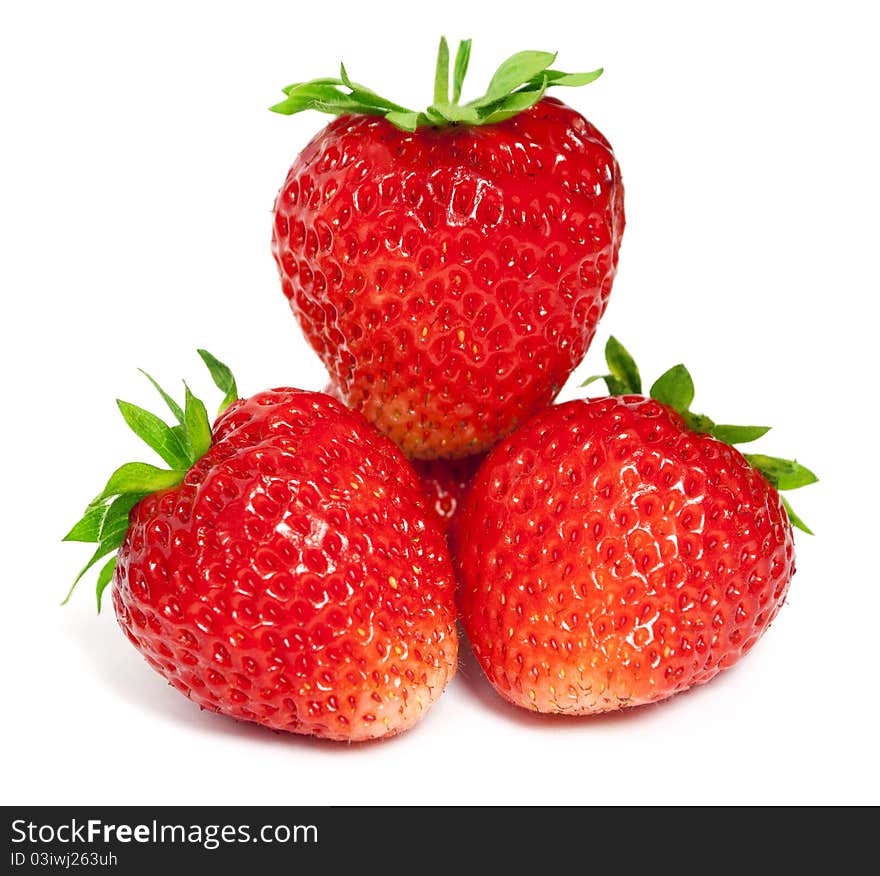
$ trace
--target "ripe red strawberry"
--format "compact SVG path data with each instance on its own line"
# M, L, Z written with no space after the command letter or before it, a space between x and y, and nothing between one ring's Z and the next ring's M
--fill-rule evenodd
M317 134L295 161L276 200L272 244L285 294L310 344L318 352L347 404L358 410L414 458L461 457L484 451L553 399L584 355L608 301L625 221L620 171L608 141L580 113L543 93L550 86L587 84L602 73L566 74L550 69L554 54L522 51L500 66L484 96L463 106L458 104L471 42L462 42L454 66L452 100L448 94L449 53L444 39L439 52L434 104L422 114L405 109L350 81L343 67L340 78L289 85L286 99L271 109L286 115L313 108L341 116Z
M784 601L795 566L791 523L806 529L776 492L814 482L815 476L797 463L760 455L743 455L729 444L753 440L768 431L763 427L722 426L689 411L694 387L684 366L675 366L653 385L650 398L642 396L638 369L614 338L606 349L611 373L606 379L615 396L574 401L544 410L496 448L479 471L453 533L463 623L480 664L500 694L517 705L542 712L589 714L657 701L706 681L738 661L766 630Z
M486 455L483 454L459 459L413 460L412 465L420 479L428 500L428 507L434 511L444 531L448 531L465 500L471 483Z
M98 577L98 599L113 576L113 606L122 629L155 670L200 706L274 729L352 742L394 734L412 726L436 700L455 671L457 651L452 570L444 537L425 503L418 479L397 448L359 416L324 394L277 388L240 401L230 371L213 357L200 351L227 399L212 432L203 404L187 390L184 410L162 394L180 424L172 428L139 407L119 402L125 420L172 466L168 472L137 462L119 468L67 538L100 545L89 565L118 548Z

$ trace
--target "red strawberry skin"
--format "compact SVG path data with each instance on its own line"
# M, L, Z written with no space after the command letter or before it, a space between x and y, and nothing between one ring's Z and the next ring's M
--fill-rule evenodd
M421 128L409 134L374 116L340 116L320 132L296 159L276 200L272 245L284 292L310 344L319 354L347 404L358 410L413 458L458 457L483 452L552 400L587 351L611 291L625 219L620 171L608 141L583 116L556 99L548 98L505 122L485 127Z
M473 478L486 455L482 454L457 459L409 460L421 482L427 499L428 507L435 512L437 521L444 532L448 531L457 513L462 506ZM322 392L341 402L341 395L335 384L329 382Z
M428 507L434 511L444 532L448 531L465 500L473 478L485 457L485 454L457 459L413 460L412 464L422 483L428 502Z
M763 634L782 605L794 570L792 529L777 492L735 449L711 437L690 431L677 413L650 398L627 396L568 402L542 412L495 449L479 471L453 533L463 623L480 664L500 694L517 705L536 711L576 715L601 712L657 701L704 682L737 662Z
M324 394L277 388L234 403L216 422L212 447L190 470L179 487L148 496L133 508L128 532L118 556L112 597L118 620L131 642L161 675L200 706L274 729L353 742L393 734L412 726L436 700L455 671L457 650L453 575L445 540L425 502L418 480L396 447L361 418Z

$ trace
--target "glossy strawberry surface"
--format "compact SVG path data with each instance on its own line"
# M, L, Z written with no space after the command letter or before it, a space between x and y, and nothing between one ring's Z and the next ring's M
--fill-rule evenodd
M423 485L430 508L434 511L443 530L447 531L463 504L471 483L485 456L478 455L459 459L414 460L412 464Z
M191 468L180 486L147 496L131 511L130 526L118 556L113 591L114 607L123 631L156 671L202 707L282 731L353 741L393 734L412 726L438 697L455 670L457 649L452 571L444 537L424 500L420 483L399 450L358 415L323 394L278 388L232 404L216 422L211 449Z
M452 533L463 623L480 664L499 693L516 705L546 713L589 714L657 701L706 681L738 661L766 630L783 603L794 568L792 529L776 489L731 446L689 430L676 412L650 398L627 396L568 402L537 415L493 451L477 475Z
M548 98L507 121L483 127L455 126L402 131L382 118L359 115L339 117L322 130L296 159L276 200L272 246L285 294L310 344L318 352L344 398L414 458L459 457L484 451L553 399L589 346L611 290L624 223L623 189L618 166L608 142L583 116L554 98Z

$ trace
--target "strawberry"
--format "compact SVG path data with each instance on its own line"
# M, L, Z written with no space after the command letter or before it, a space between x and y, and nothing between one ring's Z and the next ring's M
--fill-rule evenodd
M459 102L471 41L462 41L454 63L452 96L448 95L449 50L441 39L433 104L423 113L411 111L350 80L343 66L340 77L295 84L284 89L286 98L271 109L286 115L313 108L339 116L314 137L293 163L275 202L272 248L289 305L345 401L395 441L412 458L461 457L485 451L533 413L550 403L587 351L611 291L624 224L623 188L618 165L608 141L587 119L561 101L543 96L549 86L581 86L602 73L568 74L550 68L554 54L522 51L505 61L494 75L485 95L462 106Z
M173 428L140 407L118 402L126 421L170 465L170 471L137 462L120 467L66 539L99 543L86 569L118 549L100 571L97 587L99 610L102 592L112 578L115 614L129 640L155 670L201 707L278 730L352 742L390 735L411 727L436 700L455 671L457 650L453 576L445 539L424 500L419 481L399 450L360 416L326 395L289 388L273 389L240 401L230 370L204 351L200 352L226 398L212 430L203 404L187 390L183 409L156 385L178 422Z
M421 481L428 500L428 507L433 509L443 530L447 531L452 524L466 497L471 482L486 455L478 455L456 459L413 460L412 464Z
M542 712L585 715L653 702L707 681L739 660L765 632L784 601L795 567L792 524L809 531L777 492L815 482L816 476L796 462L756 454L744 455L730 445L760 438L768 428L719 425L689 410L694 384L682 364L671 369L653 385L649 397L642 395L638 368L613 337L607 346L609 397L570 401L539 413L491 453L477 475L452 533L463 624L481 666L499 694L518 706Z

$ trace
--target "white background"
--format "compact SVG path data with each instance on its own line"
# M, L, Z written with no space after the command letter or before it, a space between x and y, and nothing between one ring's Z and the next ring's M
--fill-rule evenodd
M877 434L878 168L876 48L867 4L707 3L443 3L427 11L418 3L98 3L5 3L0 28L4 128L0 169L3 416L2 579L3 803L878 803L878 646ZM404 102L423 106L430 100L436 39L474 37L469 96L486 83L497 62L520 48L557 49L563 70L607 68L597 84L562 94L611 138L624 172L628 221L618 279L594 348L575 377L595 372L607 334L614 331L637 355L646 377L684 359L697 379L696 408L724 421L775 425L756 450L796 457L819 472L823 482L792 497L818 536L797 536L798 568L788 603L767 635L743 663L701 689L632 713L587 720L540 719L502 703L467 657L449 690L417 729L386 743L349 747L278 735L201 712L162 681L124 640L110 610L96 617L90 580L64 610L57 605L89 548L58 541L116 464L143 455L115 409L114 398L154 402L137 366L170 383L185 374L206 393L212 392L193 349L203 345L233 365L244 394L278 384L320 389L324 375L288 313L268 249L273 198L295 154L327 120L315 113L286 119L265 111L289 81L334 74L343 57L352 76Z

